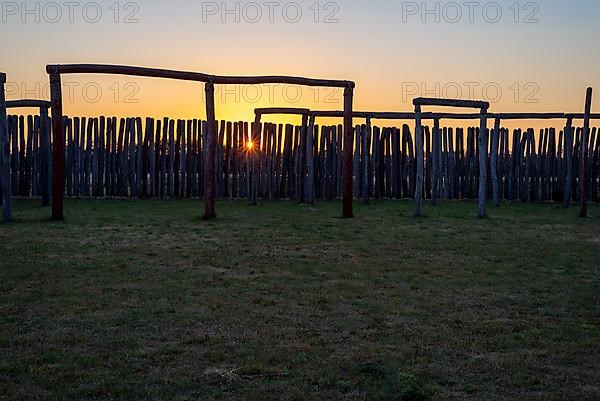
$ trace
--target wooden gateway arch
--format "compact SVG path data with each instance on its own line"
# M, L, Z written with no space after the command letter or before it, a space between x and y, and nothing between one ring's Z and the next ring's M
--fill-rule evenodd
M39 109L40 122L39 126L40 138L40 160L42 167L40 170L40 192L42 199L42 206L50 206L51 182L50 176L51 168L51 148L50 127L48 124L49 110L51 107L51 102L43 100L23 99L19 100L6 101L6 105L7 109L24 108L35 108Z
M479 217L484 218L487 216L486 208L487 194L487 161L488 157L487 114L490 106L489 102L466 100L427 98L416 98L413 102L415 109L415 121L416 127L415 131L416 141L417 165L417 172L415 196L415 201L416 205L415 216L422 216L422 210L424 158L423 144L424 140L423 129L421 122L422 118L422 107L429 106L463 108L474 108L480 110L480 128L478 141L480 150L479 155L480 174L479 185Z
M352 124L354 81L331 80L284 76L219 76L202 73L129 66L88 64L72 64L68 65L47 65L46 70L49 75L51 96L53 139L53 189L52 216L53 220L64 220L64 199L65 185L64 178L65 156L65 143L63 121L61 75L68 74L107 74L169 79L205 83L207 121L208 125L206 142L208 147L205 169L205 219L216 218L215 203L216 192L215 167L215 128L216 124L214 95L215 91L214 85L222 85L235 84L239 85L284 84L317 87L329 87L344 88L344 128L343 207L343 216L347 218L353 217L353 182L352 178L353 164L352 150L353 142L353 131Z
M39 108L40 112L40 147L41 162L44 167L40 170L41 180L41 184L42 206L50 206L50 151L51 147L49 126L47 125L49 112L48 111L51 106L50 101L24 99L20 100L6 101L5 96L5 91L6 75L0 72L0 169L1 173L0 180L0 193L2 194L3 216L3 221L10 221L12 218L12 194L10 156L10 141L7 117L7 109L16 108Z

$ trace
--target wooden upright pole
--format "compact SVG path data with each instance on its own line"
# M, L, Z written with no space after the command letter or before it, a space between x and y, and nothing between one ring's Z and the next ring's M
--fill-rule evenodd
M499 185L498 176L498 156L500 133L500 128L501 122L500 118L496 118L495 121L492 139L491 169L493 193L493 201L494 207L499 207L500 205Z
M215 203L216 192L215 157L216 148L215 133L216 126L215 111L215 101L214 97L215 93L214 83L208 81L205 85L207 120L207 136L206 140L207 152L207 156L205 162L205 210L204 219L206 220L216 218Z
M479 218L487 218L486 204L487 200L487 180L488 176L487 171L488 149L487 119L487 109L482 107L481 112L479 140L479 167L480 171L479 184Z
M307 134L306 151L307 179L306 177L306 202L309 204L313 204L315 201L315 171L313 150L314 146L314 133L315 117L312 113L309 118Z
M6 76L4 73L0 73L0 153L1 151L0 158L1 164L0 169L1 173L0 180L0 185L2 195L3 213L3 220L7 222L12 219L11 196L11 184L9 134L6 110L5 88Z
M42 206L50 206L50 181L49 174L51 169L50 160L50 150L51 146L49 134L48 119L48 107L42 106L40 109L40 155L41 167L40 171L41 179L40 178L41 186Z
M50 86L51 98L53 141L52 147L53 161L53 179L52 202L52 219L56 221L60 221L64 219L64 200L65 184L64 180L65 174L64 170L65 166L65 142L63 124L62 97L61 77L59 72L52 72L50 75Z
M441 187L441 158L442 138L440 130L440 118L434 118L434 126L432 132L432 136L431 140L432 146L432 168L433 172L432 177L432 206L437 206Z
M587 88L585 105L584 120L584 124L581 142L580 165L580 171L579 180L581 204L580 209L580 217L584 218L588 216L588 159L588 146L590 130L590 120L592 97L592 87Z
M416 178L415 197L415 216L420 218L423 214L422 209L423 185L424 163L424 137L421 116L421 106L416 104L415 109L415 138L417 170Z
M261 115L257 113L254 123L251 128L250 134L251 136L250 140L252 147L248 149L251 159L251 181L250 179L251 186L250 191L251 205L255 206L258 205L258 190L260 170L259 161L258 159L260 150L261 117Z
M366 125L365 130L361 129L363 135L362 142L362 149L363 171L360 173L363 175L362 180L363 189L362 187L363 197L363 204L368 205L369 203L370 193L369 191L370 187L369 183L370 179L369 172L369 160L370 162L369 153L369 138L372 138L372 122L370 116L366 120Z
M300 151L298 152L299 158L299 185L298 189L299 193L298 196L300 203L305 203L307 198L306 191L306 178L308 167L308 155L306 151L302 151L303 149L307 149L308 137L308 115L303 113L302 118L302 124L300 134Z
M353 210L353 144L354 140L353 121L353 86L346 86L344 93L344 132L343 155L343 218L350 218L354 217Z
M571 199L573 180L573 143L574 139L573 118L568 116L564 132L564 157L566 165L566 173L564 179L564 189L563 208L569 208L570 203Z

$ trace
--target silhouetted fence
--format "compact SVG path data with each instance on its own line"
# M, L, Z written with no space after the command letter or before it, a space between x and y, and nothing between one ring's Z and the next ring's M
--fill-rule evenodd
M65 118L66 156L65 174L66 196L73 197L190 198L202 198L204 194L204 165L207 122L198 120L90 118ZM290 125L262 123L258 138L251 138L253 123L220 121L217 125L217 198L222 199L251 198L254 186L260 199L303 199L306 189L308 154L303 139L306 128ZM558 131L550 128L541 132L501 129L495 150L495 141L489 141L488 171L491 171L491 160L497 160L500 197L505 200L562 202L565 194L575 200L580 199L578 182L582 129L576 127ZM383 128L361 125L355 127L354 158L354 196L361 199L375 198L412 199L415 195L416 171L414 134L408 126ZM424 127L425 149L424 197L431 200L433 194L445 200L478 198L479 169L478 128L440 128L436 137L428 127ZM51 123L41 124L40 116L8 116L12 195L19 197L39 197L50 174L43 174L42 139L51 135L41 135L41 128L50 130ZM311 157L314 170L314 191L317 199L336 199L342 196L343 130L341 125L314 127ZM597 203L600 199L600 140L594 127L589 138L589 198ZM490 180L488 197L492 199L492 186Z

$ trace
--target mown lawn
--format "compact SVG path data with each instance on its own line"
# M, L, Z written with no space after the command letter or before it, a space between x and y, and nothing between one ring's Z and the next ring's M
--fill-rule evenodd
M589 219L579 219L576 207L566 211L555 205L506 205L490 212L490 220L476 219L476 203L448 203L427 210L428 218L414 219L412 202L375 201L368 207L357 204L355 220L338 219L341 205L336 202L305 206L290 202L267 202L252 208L242 201L218 203L219 221L201 221L202 204L196 201L157 201L82 200L66 202L66 223L48 222L49 211L28 200L15 202L15 223L0 225L0 400L244 400L486 400L599 400L600 392L600 206L591 206Z

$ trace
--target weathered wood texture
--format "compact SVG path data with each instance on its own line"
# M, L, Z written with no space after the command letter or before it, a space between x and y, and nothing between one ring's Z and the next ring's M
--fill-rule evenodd
M300 85L318 87L334 87L345 88L349 87L354 88L354 82L342 80L321 79L287 76L223 76L194 72L161 69L131 66L98 64L67 64L63 65L47 65L46 70L48 74L100 74L123 75L191 81L225 85L230 84L245 85L278 84Z
M7 115L5 96L5 90L6 76L4 73L0 73L0 201L2 202L3 216L3 220L7 222L12 219L11 197L12 195L10 165L10 142Z
M205 188L208 124L200 120L186 121L104 117L94 118L65 117L63 122L65 143L65 197L204 198ZM232 199L249 198L256 188L256 199L301 199L303 194L306 201L342 198L343 126L316 125L310 117L303 149L300 145L301 127L277 125L264 121L253 135L255 147L251 152L247 149L250 123L215 121L215 173L215 182L222 183L216 199ZM422 199L431 199L436 188L438 201L461 199L477 199L480 176L478 142L479 127L466 130L447 127L442 119L437 133L426 125L420 140L407 124L399 128L360 125L352 130L352 177L354 184L353 198L365 201L374 198L411 199L420 194ZM487 159L489 183L497 176L498 201L530 200L535 202L556 201L580 201L579 178L582 129L571 124L566 131L544 130L538 135L529 130L510 132L500 126L496 145L492 142ZM42 197L42 177L49 164L42 158L43 130L39 116L22 116L8 115L7 120L8 167L12 194L19 197ZM588 198L597 203L600 199L600 139L595 130L590 130L588 145ZM434 171L432 150L427 151L425 133L436 145L438 162ZM418 146L423 150L423 183L418 185ZM486 191L488 200L494 200L493 185ZM254 159L257 182L252 185ZM492 160L496 161L496 175L492 174ZM300 185L300 173L305 175L304 186ZM437 187L431 184L436 170Z
M588 192L589 188L588 181L589 172L588 170L589 148L593 148L593 146L589 146L590 140L590 118L592 102L592 96L593 92L592 88L588 88L586 94L584 117L584 121L581 139L580 163L579 167L580 169L579 177L580 197L580 217L587 217L588 213L587 212Z

